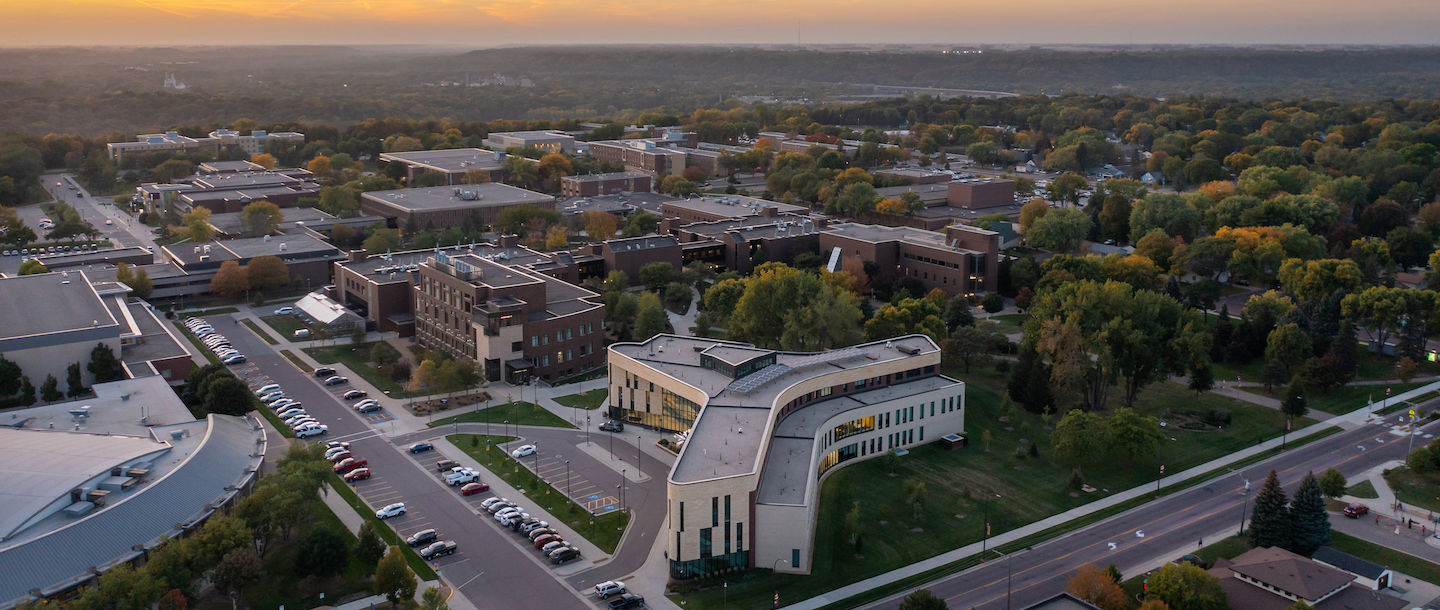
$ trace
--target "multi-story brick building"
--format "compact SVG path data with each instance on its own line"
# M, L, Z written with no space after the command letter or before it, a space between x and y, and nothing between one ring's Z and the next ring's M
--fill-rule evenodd
M980 179L964 179L949 183L947 201L950 206L969 209L1008 206L1015 204L1015 183L1011 180L987 178Z
M528 204L551 210L555 209L555 197L499 183L484 183L459 186L443 186L367 192L362 194L361 205L363 213L395 220L396 224L403 227L413 223L422 228L429 226L440 228L459 225L468 218L482 225L494 224L503 210Z
M942 233L906 227L891 227L853 223L835 223L820 232L819 245L821 255L827 257L834 269L840 269L849 258L876 264L881 278L898 279L906 277L918 279L928 290L937 288L950 295L971 294L998 288L999 242L997 233L965 225L951 225Z
M680 225L698 222L709 222L755 216L765 216L774 217L782 214L809 215L810 209L806 207L739 195L724 195L720 196L704 196L664 202L661 208L662 218L671 221L672 225Z
M521 383L533 376L548 380L560 379L598 367L604 362L603 337L604 306L598 294L545 274L506 264L500 256L438 251L418 264L414 290L416 335L422 345L478 361L485 379Z
M652 188L652 177L648 174L640 172L613 172L599 174L579 175L562 177L560 181L561 197L588 197L624 193L649 192Z

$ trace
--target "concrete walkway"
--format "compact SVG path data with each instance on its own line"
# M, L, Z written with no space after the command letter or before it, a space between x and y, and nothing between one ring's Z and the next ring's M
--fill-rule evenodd
M1336 530L1440 563L1440 538L1436 537L1436 527L1440 522L1440 515L1428 510L1398 502L1383 475L1386 470L1404 467L1404 462L1391 461L1372 469L1348 483L1352 486L1364 481L1369 481L1375 490L1378 498L1359 498L1348 495L1340 497L1339 501L1348 504L1361 504L1370 508L1370 514L1358 519L1350 519L1339 515L1332 519L1332 525Z
M1151 483L1133 488L1007 532L989 538L987 543L978 542L839 588L787 607L802 610L815 609L981 553L982 543L994 548L1138 497L1154 493L1155 485ZM1281 445L1283 439L1275 438L1184 471L1170 475L1160 480L1161 487L1176 484L1197 476L1220 470L1236 462ZM1364 408L1356 410L1290 433L1287 438L1292 441L1310 436L1332 426L1338 426L1349 429L1374 420L1369 412L1376 402ZM1389 401L1403 401L1440 388L1440 381L1391 397Z

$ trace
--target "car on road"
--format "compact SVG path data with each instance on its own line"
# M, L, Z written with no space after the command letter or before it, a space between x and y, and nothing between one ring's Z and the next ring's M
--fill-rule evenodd
M343 473L358 468L363 467L368 465L368 461L363 459L348 458L336 464L333 468L334 472L339 473Z
M333 376L328 378L324 381L324 385L329 386L339 385L344 384L349 382L348 378L341 376Z
M627 592L625 583L621 581L605 581L594 586L597 597L605 599L613 595L618 595Z
M294 307L288 306L284 306L274 310L274 315L287 315L294 314L296 311Z
M409 453L415 454L432 450L434 448L433 444L426 442L419 442L411 445L408 449Z
M376 518L383 520L389 518L406 514L406 505L402 502L388 505L376 511Z
M1347 517L1357 519L1369 512L1368 506L1362 504L1354 503L1346 506L1343 510L1343 514Z
M639 595L626 593L615 599L610 600L608 605L611 610L626 610L644 607L645 601L644 597ZM552 555L552 560L556 559Z
M342 399L347 400L353 400L366 397L369 393L364 390L357 389L353 389L346 392L342 395Z
M517 458L527 457L528 456L533 455L537 452L537 448L533 445L527 444L516 449L511 452L512 457Z
M359 481L360 480L369 479L371 475L371 471L367 468L358 468L347 473L343 477L344 481L349 482Z
M608 420L599 426L600 431L619 432L623 431L624 427L623 422L612 420Z
M533 540L533 544L536 549L541 549L547 544L562 539L556 534L547 534L536 538Z
M405 539L408 546L413 547L431 543L438 539L438 532L434 529L425 529L411 535Z
M334 376L336 372L335 369L328 367L320 367L315 369L312 373L312 375L318 378L321 377L327 377Z
M458 548L456 543L452 541L442 541L433 543L420 551L419 555L424 559L428 560L443 556L454 554Z
M328 426L321 424L315 424L303 427L294 431L297 438L306 438L325 434L328 430Z

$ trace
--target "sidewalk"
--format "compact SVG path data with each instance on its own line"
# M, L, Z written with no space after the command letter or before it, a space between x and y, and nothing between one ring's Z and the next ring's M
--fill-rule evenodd
M1110 496L1010 531L990 537L987 542L977 542L822 594L787 607L799 610L815 609L980 553L982 545L997 547L1141 496L1151 494L1155 488L1153 484L1146 484ZM1169 486L1197 476L1213 472L1241 460L1281 445L1282 438L1274 438L1251 447L1161 479L1160 486ZM1371 418L1370 409L1375 403L1345 415L1341 415L1288 434L1289 441L1305 438L1332 426L1351 427L1362 424ZM1440 381L1389 398L1390 401L1403 401L1440 388Z
M1369 508L1371 514L1358 519L1341 518L1332 520L1332 526L1338 531L1357 536L1435 561L1440 562L1440 539L1436 538L1436 527L1440 522L1440 516L1431 511L1401 504L1397 507L1397 500L1383 475L1386 470L1402 467L1405 463L1396 459L1373 468L1354 480L1347 482L1352 486L1363 481L1370 481L1376 492L1378 498L1358 498L1347 494L1337 499L1345 504L1362 504Z

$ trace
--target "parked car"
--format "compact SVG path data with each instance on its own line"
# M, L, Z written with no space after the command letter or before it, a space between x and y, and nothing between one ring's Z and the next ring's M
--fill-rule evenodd
M562 540L554 540L541 547L541 552L547 556L559 549L566 547L568 543Z
M485 500L481 502L480 507L488 510L492 506L504 502L508 502L508 500L502 498L494 497Z
M290 315L295 313L295 308L290 306L284 306L274 310L274 315Z
M528 534L537 529L548 528L548 522L539 519L531 518L521 523L519 529L523 533Z
M472 469L465 468L453 471L445 475L445 481L451 486L461 485L474 482L479 480L479 471Z
M357 412L364 414L382 410L384 408L377 403L372 403L357 409Z
M537 452L537 448L533 445L527 444L516 449L511 452L512 457L517 459L535 454Z
M345 474L342 478L347 482L352 482L370 478L372 472L367 468L357 468Z
M408 450L412 454L425 452L434 449L433 444L426 442L420 442L411 445Z
M523 521L532 518L528 513L522 512L513 512L499 520L500 525L514 529Z
M342 395L342 399L347 400L353 400L366 397L369 393L364 390L357 389L353 389L346 392Z
M436 462L437 469L439 472L443 472L451 470L455 467L459 466L459 463L453 460L445 459L447 460L440 460Z
M547 527L541 527L532 530L525 534L532 542L542 536L548 534L557 534L554 530Z
M470 482L461 487L460 493L464 496L468 496L478 494L489 490L489 486L487 483L479 482Z
M547 534L536 538L533 541L533 546L537 549L542 549L545 545L561 539L557 534Z
M451 555L457 551L457 545L452 541L442 541L433 543L422 550L419 553L422 558L428 560L443 556Z
M578 548L571 546L566 546L550 554L550 559L552 563L559 565L580 557L580 552Z
M329 447L326 451L324 455L325 459L330 460L335 456L341 453L348 453L348 448L342 447Z
M355 403L351 407L357 410L361 409L367 406L375 405L379 404L377 400L368 398Z
M628 610L634 608L640 608L644 606L645 601L643 596L629 593L625 593L619 597L609 601L609 608L612 610Z
M324 385L329 386L340 385L348 382L348 378L341 376L333 376L324 380Z
M599 429L603 431L616 432L621 432L624 428L623 422L612 420L608 420L600 425Z
M327 377L334 376L336 371L332 368L328 367L320 367L315 369L312 373L313 376L317 377Z
M333 453L327 452L326 459L332 463L338 463L346 459L353 457L352 453L348 450L342 449Z
M407 545L413 547L431 543L438 539L438 532L434 529L426 529L417 532L406 538Z
M262 386L254 391L256 396L262 396L281 390L281 386L278 384L271 384Z
M307 437L322 435L328 432L328 426L321 424L314 424L294 431L297 438L309 438Z
M1343 514L1347 517L1357 519L1369 512L1368 506L1362 504L1354 503L1346 506L1343 510Z
M498 522L503 521L513 516L521 515L525 515L523 508L516 506L511 506L494 513L493 518Z
M339 473L343 473L361 467L368 465L368 461L363 459L349 458L340 462L333 467L334 472Z
M394 503L377 510L376 515L378 519L385 519L406 514L406 507L404 503Z
M245 363L247 360L245 356L241 354L235 354L223 359L222 362L227 365L236 365Z
M348 449L350 448L350 443L343 441L330 441L326 443L327 446L332 448L337 447Z
M599 598L604 599L614 595L618 595L627 592L625 583L621 581L605 581L594 586L594 590Z

